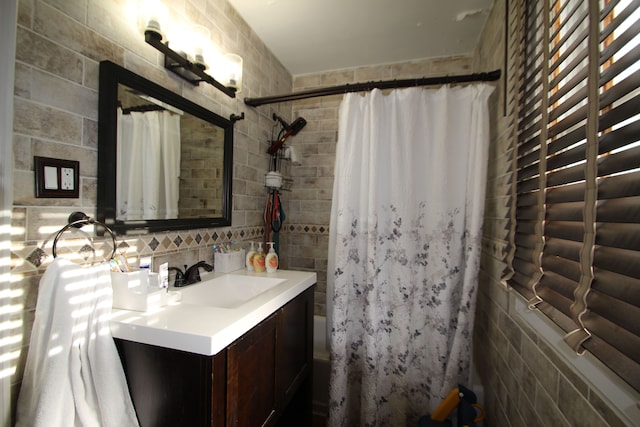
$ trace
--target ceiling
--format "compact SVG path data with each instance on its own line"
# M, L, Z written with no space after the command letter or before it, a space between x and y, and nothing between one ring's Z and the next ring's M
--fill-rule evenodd
M494 0L228 0L293 76L369 65L400 62L417 59L467 54L473 52Z

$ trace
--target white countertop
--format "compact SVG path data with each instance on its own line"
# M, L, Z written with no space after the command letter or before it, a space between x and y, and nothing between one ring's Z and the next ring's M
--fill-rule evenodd
M112 310L111 329L113 337L127 340L205 355L215 355L278 309L316 283L317 275L313 272L282 270L272 273L257 273L241 270L229 274L237 274L281 279L285 280L236 308L221 308L182 302L173 303L153 311L144 312L116 309ZM223 274L213 272L202 274L202 282L181 288L171 288L171 291L179 291L198 286L206 286L209 279L223 276Z

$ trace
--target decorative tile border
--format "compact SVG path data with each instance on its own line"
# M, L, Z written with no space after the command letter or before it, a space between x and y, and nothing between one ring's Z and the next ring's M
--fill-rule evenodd
M322 235L329 235L329 225L307 224L289 224L284 227L285 231L291 233L303 234Z
M246 227L211 229L181 230L173 232L143 235L118 236L116 240L118 250L133 256L142 255L159 255L191 249L197 249L225 242L241 242L262 237L265 231L263 225ZM53 259L51 254L52 242L12 242L12 273L30 274L41 274ZM59 239L57 254L81 263L91 262L95 255L99 259L113 250L113 246L110 240L102 237L91 237L73 238ZM328 225L306 224L284 224L283 233L322 235L328 235L329 229Z

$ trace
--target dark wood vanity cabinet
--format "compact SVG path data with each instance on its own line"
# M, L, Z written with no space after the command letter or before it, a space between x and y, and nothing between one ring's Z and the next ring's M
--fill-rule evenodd
M226 425L233 426L273 426L278 402L277 396L276 375L278 353L277 348L277 329L280 313L276 313L247 333L227 348L227 380Z
M283 426L311 426L313 318L313 286L271 315L215 356L207 356L117 339L116 344L123 364L132 398L141 426L232 426L236 427Z

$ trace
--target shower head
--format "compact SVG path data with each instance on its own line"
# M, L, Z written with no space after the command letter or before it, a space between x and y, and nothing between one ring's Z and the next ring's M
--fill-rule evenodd
M291 135L296 135L307 123L305 119L301 117L296 118L290 125L284 119L277 115L278 114L273 113L273 120L274 120L280 123L284 130L288 132L291 131Z
M301 129L305 127L307 123L305 119L301 117L299 117L293 121L290 126L291 134L291 135L295 136Z
M286 131L284 135L277 141L273 142L268 151L269 154L273 154L277 152L282 146L288 137L296 134L305 127L307 122L304 118L300 117L296 118L289 126L285 121L274 113L273 118L279 122Z

